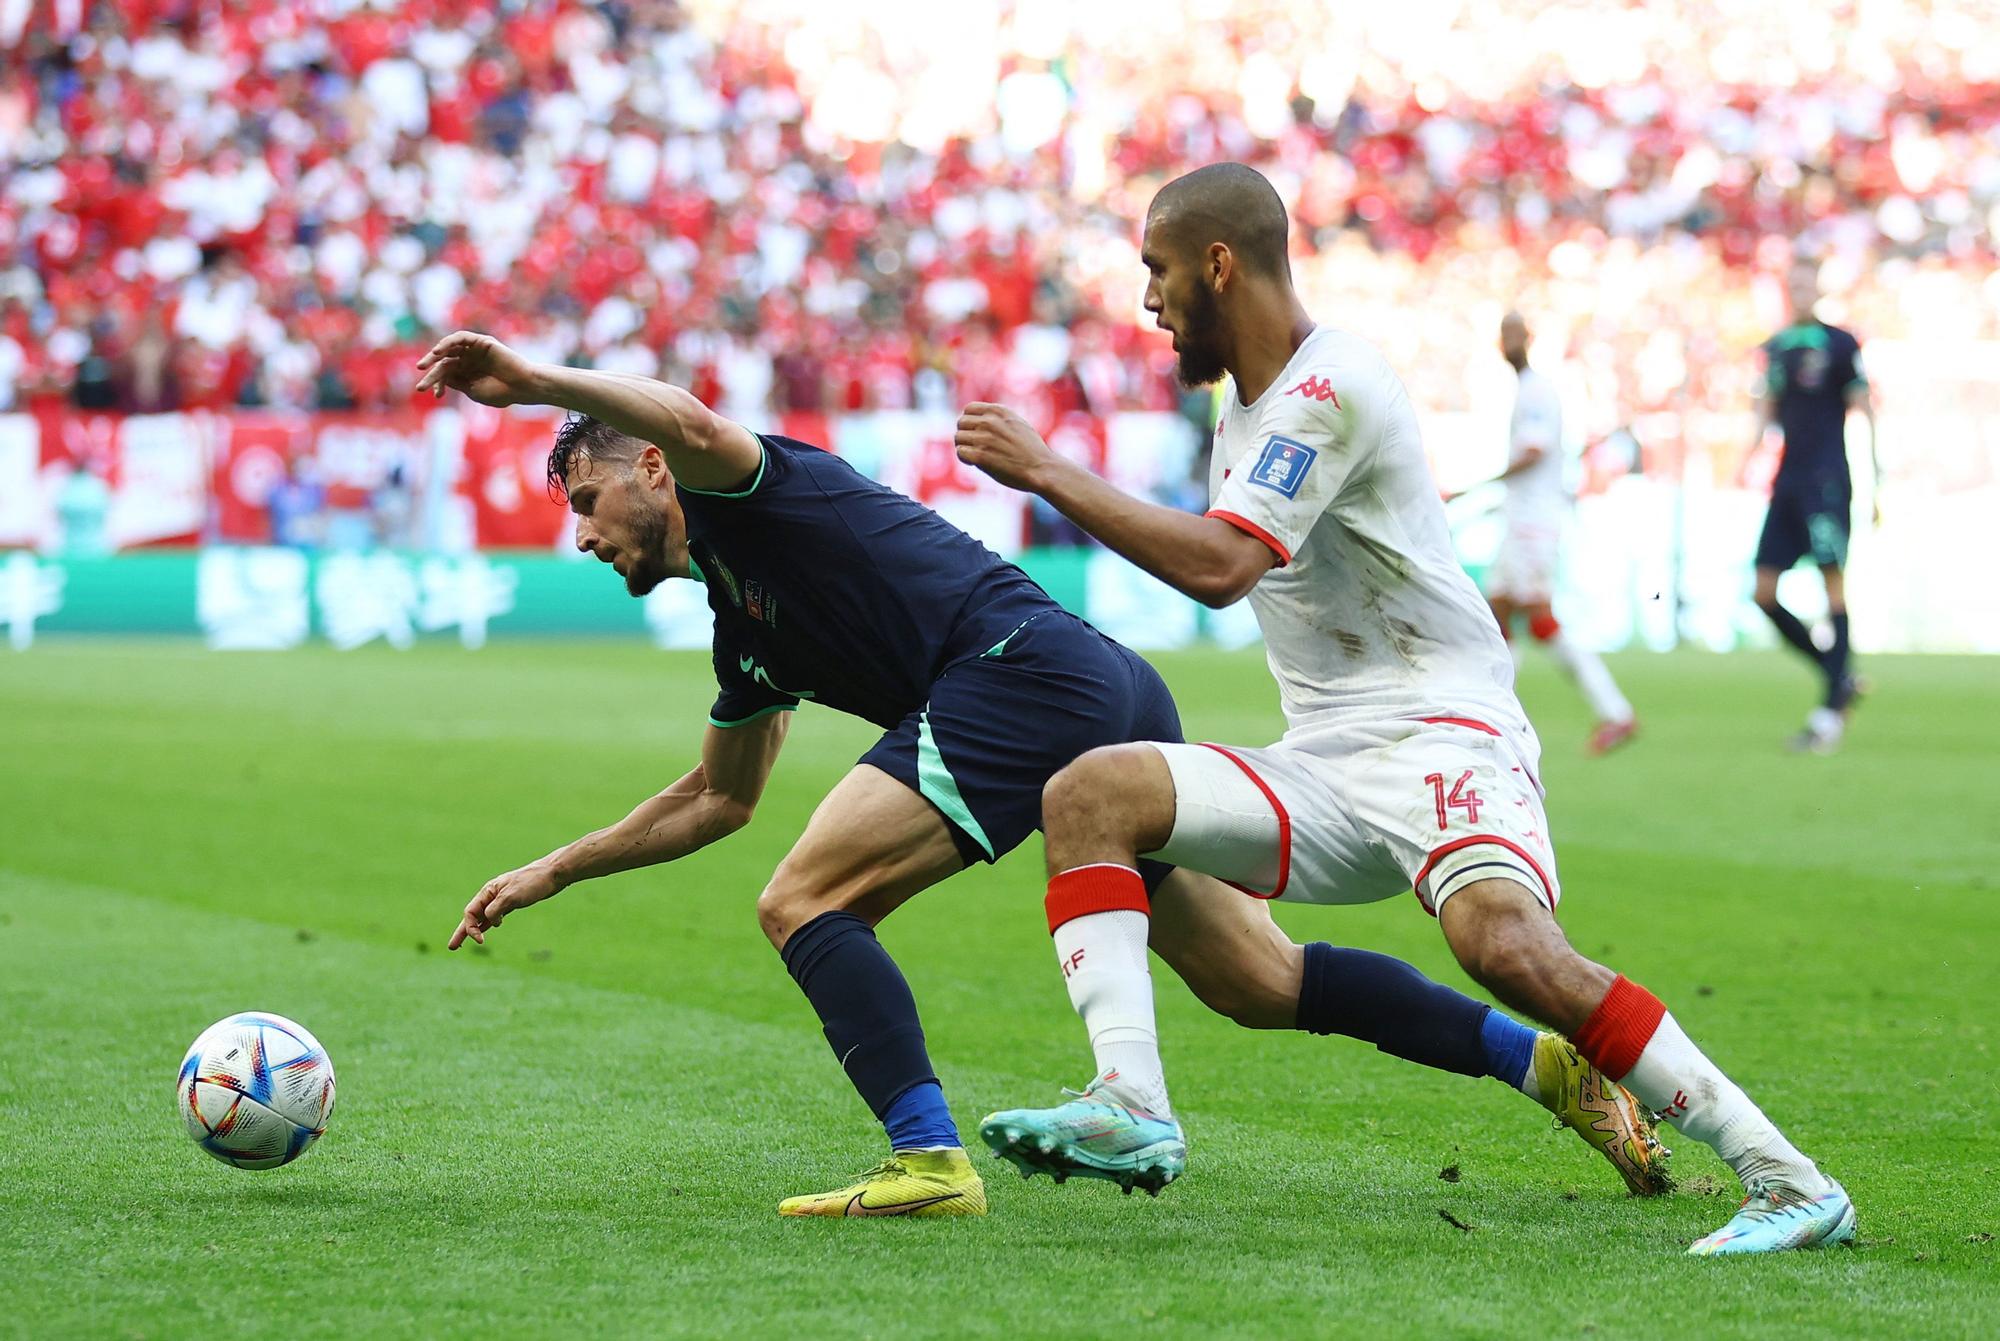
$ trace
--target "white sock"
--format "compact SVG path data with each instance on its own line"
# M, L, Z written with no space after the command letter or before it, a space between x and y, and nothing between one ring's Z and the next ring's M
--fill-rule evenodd
M1632 720L1633 712L1599 655L1576 642L1567 630L1560 630L1546 643L1553 657L1579 687L1591 709L1601 723L1622 723Z
M1162 1118L1172 1118L1158 1045L1147 943L1150 919L1137 911L1115 910L1087 914L1070 919L1055 929L1052 938L1073 1006L1087 1026L1102 1089L1115 1101Z
M1666 1013L1622 1083L1649 1108L1686 1135L1712 1147L1745 1184L1772 1178L1809 1197L1823 1191L1826 1179L1813 1162L1786 1139L1752 1101L1696 1047L1670 1014Z

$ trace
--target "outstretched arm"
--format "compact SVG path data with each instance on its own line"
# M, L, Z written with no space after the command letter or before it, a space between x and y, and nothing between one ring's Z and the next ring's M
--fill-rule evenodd
M1218 609L1243 598L1279 558L1265 543L1219 518L1194 515L1134 498L1087 470L1056 455L1018 413L998 405L973 404L962 413L955 438L958 457L1006 485L1039 495L1087 533L1141 568L1206 605Z
M618 823L585 835L530 864L490 880L468 904L447 946L455 951L468 937L483 945L485 932L499 925L509 912L545 900L577 881L675 860L739 830L749 821L783 743L791 713L774 711L735 728L707 727L700 764L666 790L640 804Z
M568 410L602 421L624 434L659 446L675 479L695 489L715 491L737 488L751 478L762 462L762 448L750 430L715 413L688 391L654 379L530 362L494 337L463 330L442 338L418 363L421 375L416 388L440 397L451 388L484 405L542 404Z
M1505 482L1540 462L1544 458L1545 450L1542 446L1524 446L1502 471L1495 475L1476 482L1459 490L1448 492L1444 497L1447 502L1453 501L1474 490Z

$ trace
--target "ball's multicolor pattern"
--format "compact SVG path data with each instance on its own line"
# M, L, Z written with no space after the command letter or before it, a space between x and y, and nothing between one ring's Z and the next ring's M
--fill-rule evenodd
M206 1152L241 1169L266 1169L284 1165L306 1153L324 1131L334 1103L335 1079L330 1057L310 1032L291 1020L267 1013L245 1012L217 1022L196 1038L181 1066L177 1088L178 1103L192 1139Z

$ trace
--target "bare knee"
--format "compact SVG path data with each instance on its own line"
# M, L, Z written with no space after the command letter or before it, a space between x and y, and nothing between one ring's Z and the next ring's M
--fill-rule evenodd
M1056 772L1043 787L1044 816L1117 806L1146 776L1148 762L1164 767L1158 752L1143 744L1120 744L1090 749Z
M1101 794L1104 787L1112 784L1113 771L1107 758L1108 750L1092 750L1077 758L1051 776L1043 786L1042 805L1045 821L1053 816L1070 814Z
M774 947L781 950L793 934L808 922L837 905L805 884L788 877L781 867L757 898L756 911L759 925Z
M1753 599L1756 605L1768 614L1774 613L1780 608L1777 596L1778 575L1775 571L1767 569L1758 569L1756 573Z
M1091 749L1059 771L1044 785L1042 803L1048 857L1053 869L1061 869L1073 855L1090 860L1104 859L1098 849L1108 846L1121 852L1139 853L1157 850L1171 835L1174 813L1172 780L1161 752L1144 744L1124 744Z

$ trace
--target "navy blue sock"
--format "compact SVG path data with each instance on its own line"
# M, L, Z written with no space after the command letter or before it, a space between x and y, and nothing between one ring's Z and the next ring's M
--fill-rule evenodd
M1342 1034L1368 1041L1386 1053L1439 1069L1474 1076L1492 1074L1483 1040L1483 1023L1492 1008L1431 980L1405 962L1373 952L1315 943L1304 946L1305 964L1297 1016L1297 1028L1317 1034Z
M1516 1089L1521 1089L1531 1067L1538 1031L1511 1018L1498 1010L1490 1009L1481 1024L1481 1039L1488 1074Z
M1844 610L1829 615L1834 639L1824 662L1829 685L1826 705L1837 708L1845 706L1844 699L1840 702L1834 701L1843 697L1849 669L1850 654L1849 645L1849 618Z
M834 911L821 914L794 932L781 951L782 958L822 1021L824 1033L852 1083L878 1119L887 1123L899 1099L926 1085L939 1096L935 1109L919 1099L897 1119L934 1136L941 1130L946 1135L922 1143L954 1146L961 1143L943 1106L941 1090L928 1058L922 1029L907 982L868 924L848 912Z
M961 1139L946 1105L941 1086L935 1082L923 1082L906 1091L890 1105L882 1119L893 1151L961 1146Z
M1802 654L1824 669L1825 656L1818 648L1805 624L1785 607L1774 600L1772 606L1763 608L1767 617L1785 640Z

